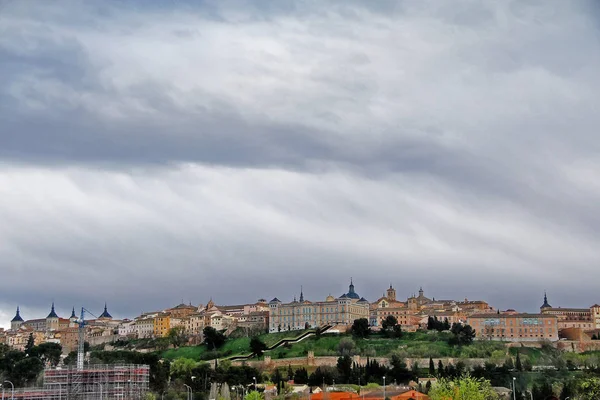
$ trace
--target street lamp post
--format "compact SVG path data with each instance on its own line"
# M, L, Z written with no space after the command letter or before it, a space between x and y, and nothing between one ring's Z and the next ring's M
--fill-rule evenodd
M253 377L254 383L254 390L257 391L257 381L256 377Z
M186 384L183 385L186 387L187 399L190 400L191 400L191 387Z
M386 398L386 386L385 381L386 377L384 375L383 377L383 400L387 399Z
M2 383L9 383L11 386L11 400L14 400L14 384L10 381L5 381ZM4 394L4 389L3 392Z
M516 400L516 377L513 377L513 400Z

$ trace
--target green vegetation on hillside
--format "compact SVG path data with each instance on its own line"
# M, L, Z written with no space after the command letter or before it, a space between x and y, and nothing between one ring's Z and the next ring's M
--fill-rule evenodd
M315 356L335 356L340 355L340 342L345 339L353 342L352 354L374 357L384 357L396 353L406 358L449 357L474 358L489 358L494 351L506 352L504 343L490 341L479 341L467 346L454 346L449 343L453 335L447 332L404 332L399 340L375 335L364 338L356 338L349 335L322 335L318 337L310 337L298 343L286 345L264 353L275 359L307 356L309 351L314 351ZM250 338L245 338L228 339L218 353L208 351L204 345L192 347L185 347L164 351L163 356L170 360L181 357L197 360L206 360L237 355L250 355ZM305 332L299 331L290 336L290 332L262 335L258 337L268 346L271 346L282 339L298 337Z

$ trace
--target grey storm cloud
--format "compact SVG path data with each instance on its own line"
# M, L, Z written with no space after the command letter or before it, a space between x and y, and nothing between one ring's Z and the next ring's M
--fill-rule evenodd
M12 1L0 3L0 273L0 318L6 322L18 303L28 318L44 314L53 298L64 315L74 306L100 309L106 300L114 316L128 316L181 302L249 302L261 297L291 299L303 283L307 299L342 294L353 276L360 294L375 299L391 281L404 297L422 287L433 297L482 298L499 307L534 311L545 288L555 303L585 307L595 302L600 232L599 127L600 54L597 3L592 1L424 2L396 1L365 2L289 1L249 4L242 2L63 2L62 6Z

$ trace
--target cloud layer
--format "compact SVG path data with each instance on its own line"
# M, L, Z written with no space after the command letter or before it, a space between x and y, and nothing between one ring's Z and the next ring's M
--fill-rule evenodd
M11 314L17 303L32 314L43 313L53 298L67 314L72 305L100 308L107 298L114 314L124 316L185 301L245 302L261 297L290 299L302 283L309 299L342 293L353 275L358 291L372 300L392 281L403 297L423 287L434 297L483 298L500 307L534 310L544 289L561 305L588 306L595 301L600 232L598 102L600 60L597 9L595 2L410 2L346 3L301 1L260 7L225 1L195 5L164 3L101 4L65 3L65 8L4 2L0 11L0 271L0 315Z

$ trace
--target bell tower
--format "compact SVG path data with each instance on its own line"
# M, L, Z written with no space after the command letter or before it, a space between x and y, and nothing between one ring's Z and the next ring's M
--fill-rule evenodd
M14 318L11 321L11 330L18 330L21 325L22 325L24 321L20 315L20 310L18 305L17 307L16 314Z
M391 282L390 285L386 292L387 296L387 299L390 301L396 301L396 291L392 286Z

